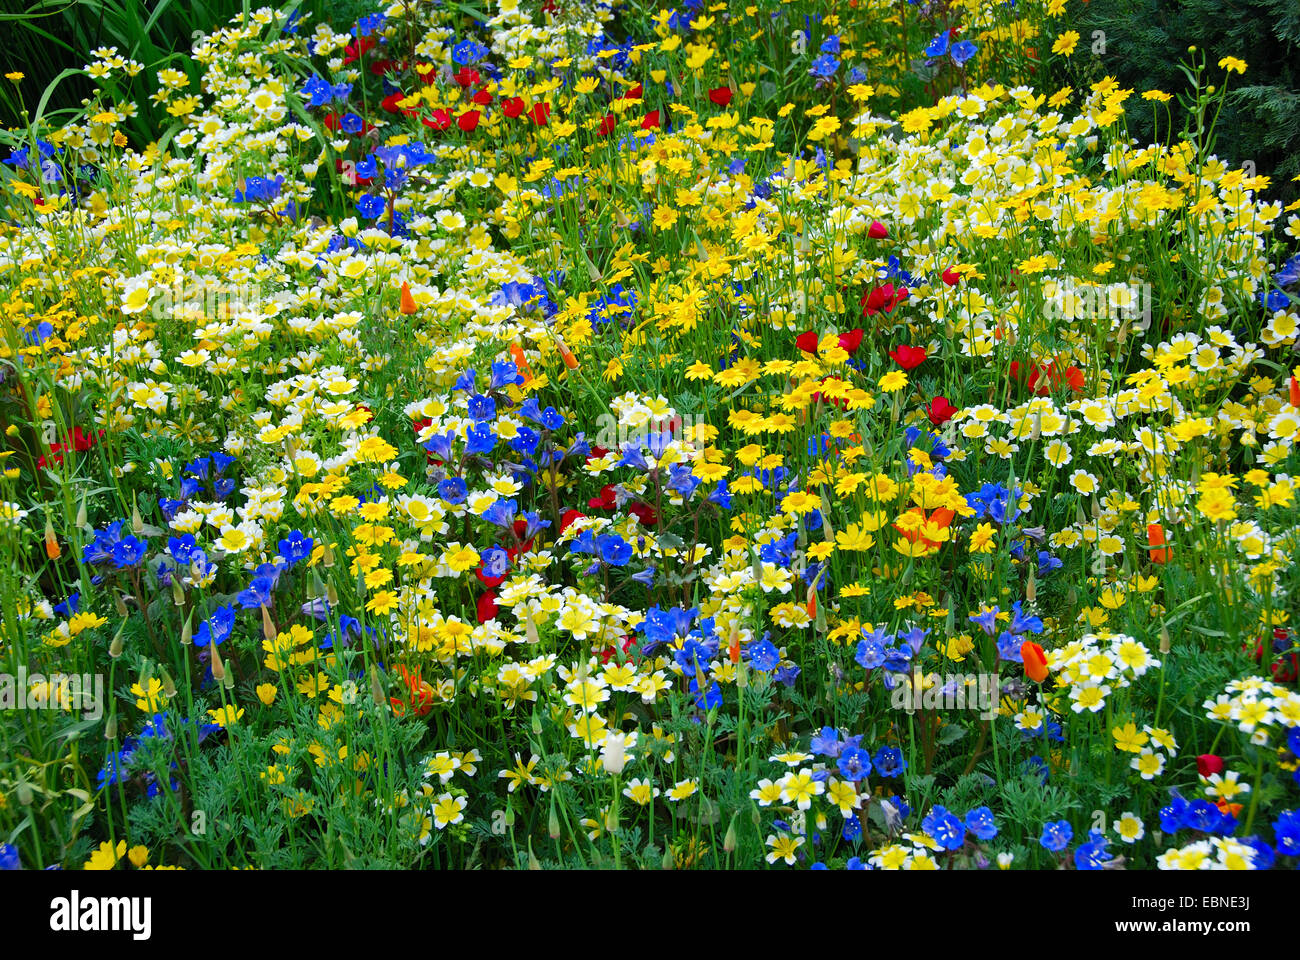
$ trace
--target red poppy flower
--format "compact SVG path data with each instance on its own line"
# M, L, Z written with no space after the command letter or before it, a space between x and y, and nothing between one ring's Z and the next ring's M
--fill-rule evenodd
M946 268L941 275L943 281L946 285L954 286L961 280L961 274L957 273L951 268Z
M570 509L565 511L562 515L559 529L559 533L562 533L578 519L585 518L586 515L575 509Z
M1023 378L1028 389L1036 395L1045 396L1061 387L1063 383L1076 393L1082 393L1085 383L1083 372L1075 366L1071 365L1063 371L1056 359L1047 363L1035 365L1025 376L1023 366L1013 360L1010 369L1011 376L1018 380Z
M656 129L660 127L660 111L656 110L647 114L643 119L641 123L641 129Z
M599 445L595 445L590 448L590 453L585 457L585 462L589 463L595 459L599 459L607 455L610 451L606 448Z
M461 131L468 133L474 131L479 124L480 116L479 111L475 110L470 110L460 115L457 119L457 125Z
M889 356L905 371L911 371L920 365L927 357L927 351L922 347L915 347L908 345L902 345L889 352Z
M644 503L639 502L632 504L629 508L629 512L638 517L642 525L646 527L652 527L657 526L658 520L658 516L653 507Z
M502 111L507 118L513 119L519 117L524 111L526 105L524 100L519 97L512 97L502 101Z
M370 72L374 75L381 76L393 69L396 65L396 61L389 59L379 59L372 62L369 67Z
M373 37L362 37L347 45L345 52L344 65L355 62L368 51L374 47L376 42Z
M798 335L795 340L796 347L801 350L810 353L817 353L819 339L816 332L811 330Z
M599 497L589 499L588 504L589 508L594 509L614 509L617 505L616 496L614 490L614 485L608 484L601 488Z
M616 651L614 645L609 645L602 650L599 655L601 659L602 664L606 664L614 655ZM624 654L630 653L631 649L636 645L633 639L625 635L621 640L620 645Z
M1198 774L1203 777L1208 777L1214 774L1221 774L1225 768L1225 764L1223 760L1220 756L1212 754L1201 754L1196 759Z
M492 96L486 89L480 89L473 94L471 98L472 102L479 106L486 106L492 103Z
M467 88L478 83L481 78L477 70L469 67L463 67L462 69L453 74L453 78L460 87Z
M548 121L550 110L550 104L546 102L539 102L532 107L528 112L529 119L539 126L546 126Z
M864 335L864 330L860 328L856 328L852 330L839 335L839 346L851 355L855 353L859 348L862 342Z
M397 113L399 110L398 102L405 98L406 94L399 90L387 96L381 100L380 106L385 112L392 113Z
M868 230L868 237L872 239L885 239L889 236L887 227L879 221L873 221Z
M617 119L613 113L609 113L603 118L597 131L601 137L609 136L617 127Z
M932 399L926 410L927 415L931 423L937 427L945 423L953 417L958 409L944 397L938 396Z
M860 303L863 307L863 315L872 316L880 312L889 313L901 302L909 296L909 290L905 287L895 288L893 284L884 284L863 293Z
M643 98L643 85L638 83L614 99L639 100Z
M423 124L435 130L444 130L448 129L451 123L451 116L448 110L441 108L431 110L430 116L422 119Z
M723 86L710 90L708 96L711 102L720 107L724 108L728 106L732 100L733 96L733 92L730 87Z
M496 618L498 613L497 594L494 589L488 589L478 599L476 605L477 622L481 624Z

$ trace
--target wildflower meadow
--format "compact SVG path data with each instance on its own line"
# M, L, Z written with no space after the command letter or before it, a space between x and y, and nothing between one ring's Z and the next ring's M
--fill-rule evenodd
M1118 50L1072 28L1072 0L680 0L398 0L390 4L248 8L199 29L159 63L138 61L128 42L84 50L68 73L92 95L67 107L16 69L0 80L10 112L0 151L0 868L34 870L316 869L929 870L1288 870L1300 866L1299 456L1300 208L1293 181L1224 154L1235 132L1216 123L1225 102L1253 82L1250 61L1202 46L1172 52L1186 90L1126 89L1114 78Z

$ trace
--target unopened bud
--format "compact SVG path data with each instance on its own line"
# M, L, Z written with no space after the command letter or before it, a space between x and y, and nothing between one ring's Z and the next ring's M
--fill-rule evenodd
M267 641L274 642L277 635L276 627L272 619L268 608L265 604L261 605L262 627L264 637Z
M75 520L75 524L79 529L88 526L88 516L85 498L81 499Z
M548 817L548 836L553 840L558 840L561 835L561 827L556 803L552 803Z
M373 664L370 669L370 682L372 699L375 705L382 708L387 702L387 700L379 677L378 668Z
M185 601L185 595L184 588L178 577L173 576L171 580L171 590L173 601L175 606L180 607L184 605Z
M538 643L540 639L537 627L530 610L527 615L525 621L525 631L526 639L529 644L534 644Z
M124 619L129 616L129 612L122 595L114 592L115 609L118 615Z
M661 863L662 869L667 870L673 870L677 864L671 847L666 847Z
M533 710L531 717L531 730L534 735L540 736L542 732L542 727L540 715L539 711Z
M117 716L115 712L107 720L104 733L105 740L112 741L116 739L117 735Z
M615 833L619 831L620 827L619 811L612 805L606 813L605 822L606 830L611 833Z
M47 515L44 536L44 546L47 557L51 560L57 560L61 555L61 548L57 540L51 519Z
M332 582L327 585L326 594L327 601L331 607L337 607L339 602L338 593L333 583Z
M142 533L144 529L144 524L143 519L138 508L138 504L133 501L133 504L132 519L131 518L133 532L138 535Z
M163 684L163 693L170 699L176 695L177 689L173 678L164 667L161 672L161 677Z
M334 555L332 547L328 542L323 542L323 549L322 565L327 569L334 567Z
M115 634L109 646L109 656L114 659L119 658L123 652L124 644L123 631L124 633L125 621Z
M1031 565L1025 589L1025 600L1032 604L1036 598L1036 580L1034 567Z
M21 781L17 784L16 791L18 799L21 805L26 806L30 806L33 801L33 792L29 784L25 781Z
M185 646L191 645L193 633L192 626L192 612L191 616L187 616L181 632L180 643Z
M1162 654L1168 654L1171 649L1171 638L1166 626L1162 625L1160 632L1159 651Z
M731 819L723 841L723 848L724 852L729 853L734 852L737 846L737 822L739 815L738 810Z
M213 678L218 682L224 681L226 673L225 667L220 655L218 647L215 642L210 642L209 646L211 653L211 670Z
M626 764L625 742L626 736L620 733L611 733L606 736L602 754L602 763L604 770L608 773L616 775L621 774Z

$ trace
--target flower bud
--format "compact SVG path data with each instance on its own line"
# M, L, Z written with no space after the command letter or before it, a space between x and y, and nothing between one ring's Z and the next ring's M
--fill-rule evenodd
M47 515L44 534L44 548L48 559L53 560L58 560L62 553L61 548L57 540L51 520Z
M185 595L184 588L178 577L173 576L171 582L171 590L173 602L176 607L182 607L185 602Z
M170 699L176 695L177 689L173 678L164 667L161 672L161 677L163 684L163 691L166 697Z
M133 501L132 520L131 520L133 532L138 535L142 533L144 529L144 524L143 519L138 508L138 504Z
M218 645L214 642L210 642L209 646L211 653L211 670L214 680L220 683L224 681L226 673L225 667L219 652Z
M561 835L561 827L556 803L552 803L548 817L548 836L553 840L558 840Z
M86 504L84 496L79 505L78 511L75 518L75 525L78 529L88 527L88 516Z
M16 789L18 799L21 805L26 806L30 806L33 801L33 792L30 785L24 780L18 783Z
M626 763L626 756L625 749L626 735L619 733L609 733L606 737L601 756L603 768L608 773L615 775L622 773Z
M723 841L723 848L724 852L728 853L735 852L737 845L737 833L736 829L739 812L738 810L731 819Z
M180 639L180 643L185 646L192 645L192 611L191 615L187 617L183 626Z
M124 646L123 632L125 625L125 620L115 634L109 646L109 656L114 659L118 658L122 655Z
M262 628L265 639L270 642L274 642L277 635L276 627L272 619L268 608L265 604L261 605Z
M116 739L117 735L117 716L115 712L107 720L104 733L104 739L108 741L112 741Z

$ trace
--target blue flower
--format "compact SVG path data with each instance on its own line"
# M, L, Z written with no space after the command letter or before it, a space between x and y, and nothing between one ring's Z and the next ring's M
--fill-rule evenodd
M1043 847L1052 852L1058 852L1064 849L1069 843L1073 836L1072 828L1068 821L1063 820L1048 822L1043 827L1039 842Z
M1100 831L1092 830L1089 835L1089 840L1078 847L1075 852L1074 857L1075 867L1080 870L1096 870L1104 868L1113 858L1109 855L1107 849L1108 841Z
M836 73L840 64L839 60L829 53L823 53L814 60L809 71L810 75L823 79L828 79Z
M233 605L229 605L218 608L208 619L203 621L193 636L194 645L198 647L205 647L210 643L219 645L229 637L233 629L235 618L235 613Z
M769 640L763 639L749 645L746 651L749 661L755 669L765 672L769 672L777 668L780 662L780 655L778 650Z
M957 66L961 67L973 57L978 51L978 47L968 40L962 40L952 46L950 53L952 59Z
M950 40L950 35L948 31L944 30L933 38L929 45L924 50L925 55L931 57L941 57L948 53Z
M907 763L899 749L891 746L883 746L876 752L874 759L874 764L878 774L885 777L895 777L907 770Z
M0 844L0 870L17 870L21 869L21 864L17 848L9 843Z
M384 212L386 205L384 198L376 195L365 194L356 202L356 209L363 217L372 219L378 217Z
M980 840L990 840L997 836L998 829L992 812L986 805L969 810L966 819L966 828Z
M812 736L809 748L816 754L834 759L839 756L842 748L839 729L825 725L820 731Z
M632 547L620 536L616 534L605 534L598 538L597 547L601 559L612 566L625 566L631 558L633 553Z
M843 751L837 760L837 768L846 779L855 782L863 780L871 771L872 765L869 753L861 748L853 747Z
M279 555L283 558L288 566L292 567L301 561L310 557L314 547L314 540L304 534L299 530L294 529L284 538L279 541L278 546Z
M147 550L147 541L139 539L133 536L128 536L112 546L112 557L114 566L119 569L124 569L134 567L140 564L144 557Z
M962 821L944 807L936 805L930 815L922 821L922 830L937 842L946 850L953 851L961 848L964 843L966 828Z

